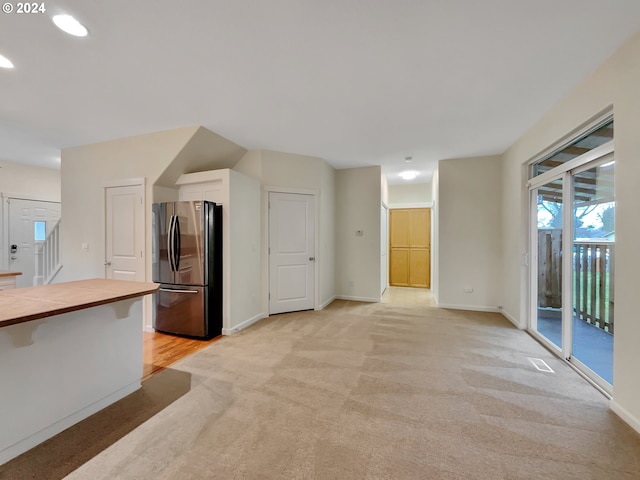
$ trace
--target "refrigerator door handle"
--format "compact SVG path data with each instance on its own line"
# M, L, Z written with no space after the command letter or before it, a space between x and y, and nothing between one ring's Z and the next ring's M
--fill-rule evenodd
M167 238L168 258L170 266L170 269L172 272L176 270L174 269L173 248L173 233L174 217L172 214L169 220L169 225L167 231Z
M198 290L189 290L177 289L163 288L159 288L159 291L176 293L180 293L199 294Z
M179 269L181 250L181 237L179 217L175 215L174 230L174 238L175 242L174 257L175 271L177 272Z

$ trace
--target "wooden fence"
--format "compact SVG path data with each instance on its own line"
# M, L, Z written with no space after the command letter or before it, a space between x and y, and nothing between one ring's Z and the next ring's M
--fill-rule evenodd
M538 231L538 306L541 307L562 308L562 230L558 229L542 229Z
M615 242L601 241L574 241L572 254L573 264L573 312L575 317L612 334L614 330L614 264ZM538 307L562 308L562 231L558 229L540 229L538 233Z

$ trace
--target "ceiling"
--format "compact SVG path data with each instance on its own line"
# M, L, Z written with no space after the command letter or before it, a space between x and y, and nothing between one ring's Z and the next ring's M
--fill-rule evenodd
M194 0L188 1L46 0L46 14L0 14L0 53L13 60L15 70L0 69L0 159L57 168L62 148L191 125L201 125L249 149L261 148L322 157L338 169L382 164L391 184L402 182L397 173L408 168L421 172L414 182L426 182L439 159L500 154L640 28L640 2L636 0L396 0ZM71 13L89 29L89 37L76 38L59 31L50 20L55 13Z

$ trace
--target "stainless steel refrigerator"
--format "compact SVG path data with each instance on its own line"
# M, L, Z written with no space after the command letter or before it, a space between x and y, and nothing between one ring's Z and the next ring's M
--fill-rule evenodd
M209 201L183 201L167 203L157 203L152 206L153 243L152 247L153 257L152 276L154 282L161 284L154 300L153 326L156 331L198 338L211 338L221 334L222 326L222 206Z

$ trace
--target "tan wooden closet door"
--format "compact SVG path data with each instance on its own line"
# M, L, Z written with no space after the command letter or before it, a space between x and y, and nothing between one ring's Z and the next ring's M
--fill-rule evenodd
M430 288L430 209L426 208L418 209L390 209L390 286L405 286Z

